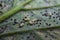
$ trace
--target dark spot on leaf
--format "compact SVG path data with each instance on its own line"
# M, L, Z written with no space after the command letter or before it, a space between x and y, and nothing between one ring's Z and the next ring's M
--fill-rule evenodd
M51 26L51 24L48 25Z
M16 18L15 20L14 18L14 25L18 23Z
M58 23L59 22L55 23L58 24Z
M55 22L55 20L52 21Z
M46 13L41 16L48 16L48 14Z
M47 25L48 27L48 23L44 23Z
M41 24L41 23L40 22L40 24Z
M54 16L53 18L55 18Z
M40 27L40 25L37 26Z
M55 10L54 13L56 13Z
M35 36L32 37L35 38Z
M28 39L31 37L27 36L27 40Z
M44 11L47 12L47 10Z
M25 18L27 18L26 15Z
M45 35L45 39L46 38L49 36Z
M11 22L13 20L11 17Z
M2 7L2 4L0 4L0 7Z

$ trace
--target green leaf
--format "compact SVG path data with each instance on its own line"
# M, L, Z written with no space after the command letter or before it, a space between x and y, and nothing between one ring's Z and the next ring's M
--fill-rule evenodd
M1 16L0 17L0 22L1 22L6 19L13 15L20 10L22 9L20 8L23 8L26 4L30 2L32 0L25 0L27 1L21 4L19 3L17 7L13 8L9 11Z
M50 27L53 28L56 27L57 28L57 27L60 27L60 20L59 17L57 18L56 18L58 15L55 14L59 14L59 7L53 7L54 8L42 9L42 10L33 10L33 11L22 11L11 17L11 18L8 19L8 20L5 20L9 22L5 22L0 25L3 25L3 28L5 25L8 25L11 26L12 28L15 28L11 31L11 30L7 31L7 34L15 34L16 32L24 32L24 31L34 30L34 29L44 29L44 28L50 28ZM34 23L31 25L29 21L35 20L35 23ZM23 19L25 19L26 16L28 18L30 19L27 21L25 20L25 21ZM21 27L20 25L22 25L23 22L24 26ZM36 20L39 20L39 21L36 21ZM15 22L14 20L16 20ZM46 11L48 11L46 12ZM11 19L13 19L11 20ZM18 22L16 23L16 22ZM4 34L4 33L2 35ZM47 14L46 13L47 13ZM52 14L53 13L53 14ZM51 17L51 18L50 18ZM9 21L8 20L9 20ZM6 33L5 33L6 34Z
M33 1L33 4L32 3L30 5L32 5L32 8L31 9L33 8L34 10L27 10L27 9L30 9L30 8L23 8L23 10L27 10L27 11L21 11L11 17L3 22L3 23L0 24L0 27L3 27L2 31L3 30L3 32L0 34L0 37L8 36L8 35L13 35L16 34L16 33L19 34L19 33L23 33L22 35L25 37L26 35L23 35L23 34L25 34L25 32L29 31L29 32L33 30L41 29L40 30L42 29L42 30L49 29L50 27L52 30L54 28L60 27L60 18L56 16L59 16L60 14L59 15L60 7L55 6L55 7L52 7L52 6L54 6L51 2L50 4L47 4L50 5L48 8L47 7L44 2L42 2L43 4L41 4L40 6L39 5L40 3L38 4L38 6L36 5L34 6L34 5L36 2L38 3L39 1L38 2L37 1ZM41 31L44 32L43 35L40 34L40 39L43 38L45 40L45 39L47 40L48 39L49 40L51 38L49 34L52 33L50 32L50 33L47 33L47 32L45 33L44 31ZM29 21L35 20L35 19L39 19L38 23L36 22L37 23L32 25L29 23ZM47 34L49 37L47 39L44 37L45 34ZM26 20L25 21L23 19L25 19L26 18L26 15L28 17L29 20L26 21ZM21 23L24 23L24 25L22 27L20 26ZM17 37L15 37L16 38L16 40L18 39L19 40L19 38L18 37L21 35L18 35ZM35 8L34 7L36 7L36 9L38 8L39 10L35 10ZM41 9L39 9L40 7L42 7ZM59 4L59 1L58 2L56 1ZM39 38L36 38L36 40ZM6 27L6 29L4 27ZM45 8L42 8L45 7ZM36 34L39 35L39 34ZM48 13L46 14L46 13ZM21 22L21 21L23 21ZM42 0L41 0L42 1ZM51 1L52 2L52 1ZM43 4L44 4L44 5ZM57 5L57 4L56 4ZM52 5L52 6L51 5ZM51 7L50 7L51 6ZM50 17L51 17L51 18ZM5 29L5 30L4 29ZM36 32L37 33L37 32ZM39 37L39 36L38 36ZM58 38L59 39L59 38ZM55 39L54 40L55 40Z

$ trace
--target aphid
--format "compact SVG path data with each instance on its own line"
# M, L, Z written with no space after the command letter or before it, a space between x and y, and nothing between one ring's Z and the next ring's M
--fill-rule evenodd
M31 8L31 5L26 5L25 8Z
M25 21L29 21L31 19L29 17L25 17L24 20Z
M38 19L34 19L32 20L33 22L37 20Z
M19 28L22 28L24 25L24 23L20 23L19 26Z
M29 21L29 24L32 25L35 23L33 21Z
M51 12L47 14L50 16L53 14Z
M24 23L21 23L20 26L24 26Z

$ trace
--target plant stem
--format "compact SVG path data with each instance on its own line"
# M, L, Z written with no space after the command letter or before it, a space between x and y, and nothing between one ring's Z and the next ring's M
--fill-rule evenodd
M27 0L27 1L23 3L20 5L20 4L12 9L6 13L4 13L4 14L0 16L0 23L11 16L15 14L17 13L15 12L17 12L23 8L26 4L32 1L33 0Z
M60 5L60 4L56 4L58 5L50 6L43 7L35 8L22 8L23 11L32 10L38 10L50 8L55 7L59 7Z
M54 29L58 29L56 28L60 29L60 26L57 26L53 27L41 28L30 29L29 31L29 29L23 30L17 30L4 33L0 34L0 37L4 37L9 36L16 34L23 33L35 30L47 30Z

